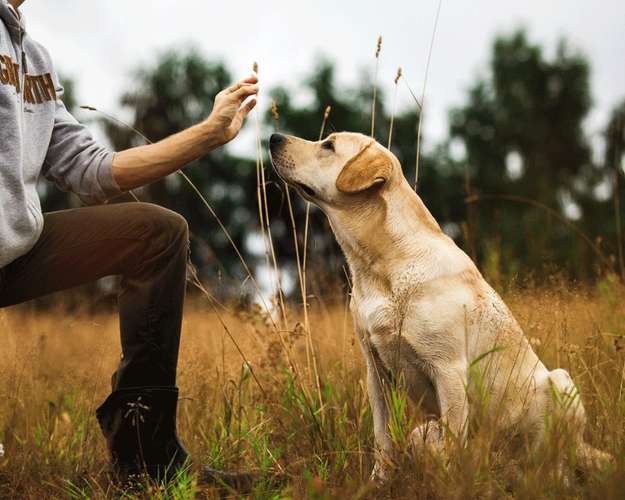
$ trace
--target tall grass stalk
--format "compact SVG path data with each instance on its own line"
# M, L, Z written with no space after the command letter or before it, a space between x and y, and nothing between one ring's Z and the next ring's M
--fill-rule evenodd
M320 406L322 407L322 400L320 378L316 353L312 339L312 334L310 326L307 284L307 273L308 251L309 231L310 213L311 203L306 200L306 206L304 230L303 255L301 269L302 269L300 283L300 288L303 306L304 318L304 326L306 337L306 344L307 358L312 359L313 369L314 385L316 388ZM323 139L327 122L331 112L331 106L329 105L325 108L319 135L319 142Z
M417 190L419 173L421 141L421 133L425 108L425 96L427 85L430 65L433 48L438 25L439 18L442 4L442 0L439 0L431 39L429 47L427 60L420 104L420 111L417 131L416 146L415 182L414 187L415 191Z
M320 405L322 401L320 385L315 382L318 380L318 375L316 359L311 351L311 345L308 340L309 332L308 308L307 301L305 279L303 273L303 265L300 253L298 238L297 227L294 214L293 205L290 192L290 188L284 180L283 185L285 192L287 203L295 253L299 284L303 307L305 336L307 336L306 349L307 373L310 378L311 386L317 387L317 395ZM273 100L271 110L273 119L276 123L276 130L279 130L279 113L276 102Z
M304 293L306 293L306 282L307 284L306 275L308 258L308 242L310 213L311 203L307 201L306 206L304 237L303 266L303 271ZM321 141L324 135L327 122L329 118L332 109L329 105L325 108L318 140ZM308 304L306 298L304 298L304 304Z
M477 227L474 206L472 203L465 202L467 212L465 221L462 226L465 238L472 260L476 263L478 258L476 245L477 237L476 233ZM473 191L471 181L471 175L468 163L465 167L465 176L464 181L465 199L470 199L473 195Z
M402 69L403 68L399 67L394 81L394 93L389 130L388 147L389 151L391 149L393 129L395 115L396 111L396 107L398 90L398 83L402 75Z
M262 145L260 121L260 113L258 103L255 112L256 134L257 159L256 163L257 171L257 192L259 213L261 230L265 243L267 264L268 268L273 270L274 286L274 296L277 297L284 329L288 329L288 323L286 315L286 309L284 301L284 296L281 284L280 270L278 266L273 241L270 222L266 185L265 171ZM258 75L258 63L254 61L253 68L254 74Z
M374 137L375 133L375 122L376 106L377 90L377 86L379 63L379 58L382 46L382 36L378 36L377 41L375 55L375 71L374 75L373 96L372 100L371 121L371 137Z

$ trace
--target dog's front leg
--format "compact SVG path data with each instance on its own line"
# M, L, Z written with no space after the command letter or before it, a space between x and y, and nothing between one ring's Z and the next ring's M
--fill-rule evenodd
M467 392L467 364L463 359L457 362L437 369L434 381L439 405L440 409L441 421L446 430L451 432L455 437L465 441L467 432L467 424L469 412Z
M392 442L388 426L389 418L389 411L384 391L389 387L389 379L386 370L374 349L370 344L364 332L359 331L358 336L366 360L367 370L367 388L369 401L372 412L376 447L376 456L375 465L371 475L371 481L384 481L388 474L388 470L391 464L392 450Z
M467 373L466 362L459 362L433 368L432 379L435 389L441 418L437 421L430 421L415 428L411 437L413 444L418 447L425 445L435 452L444 452L445 444L445 434L449 433L464 445L467 434L467 425L469 412L467 392Z
M369 400L372 412L376 447L376 456L375 465L370 478L375 481L381 481L385 480L392 462L392 442L389 430L389 412L384 390L389 387L389 381L380 362L374 354L371 361L367 361L367 385Z

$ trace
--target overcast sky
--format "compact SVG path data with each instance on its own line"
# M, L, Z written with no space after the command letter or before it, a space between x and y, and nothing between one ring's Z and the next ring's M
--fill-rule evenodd
M304 2L280 0L221 2L193 0L28 0L22 7L30 34L49 49L59 71L77 80L79 101L118 113L117 99L122 92L132 87L130 71L138 65L152 62L160 51L176 46L195 45L210 57L223 58L234 75L245 76L250 72L253 61L258 61L263 85L266 89L284 83L298 93L296 85L311 69L317 56L324 54L334 59L338 65L340 83L354 84L364 66L372 66L376 37L380 33L384 38L380 67L380 82L390 90L398 65L403 67L405 76L414 90L420 93L438 0L335 1L319 0ZM610 110L625 94L625 0L526 0L522 2L487 0L443 0L428 82L425 133L430 143L446 136L448 108L463 102L467 87L487 66L490 46L495 35L522 26L528 29L532 40L545 45L551 54L559 37L564 36L591 59L592 67L592 92L595 105L586 127L595 134L603 127ZM241 152L254 156L253 142L244 137L236 147ZM401 86L401 102L410 105L409 94Z

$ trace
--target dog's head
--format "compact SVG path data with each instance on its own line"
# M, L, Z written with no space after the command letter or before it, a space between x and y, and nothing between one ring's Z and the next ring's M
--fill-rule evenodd
M312 142L295 137L273 134L270 140L270 151L272 164L281 178L296 188L303 197L325 209L349 206L356 201L373 201L380 192L395 182L402 173L397 158L389 151L374 140L361 134L343 132L333 134L322 141Z

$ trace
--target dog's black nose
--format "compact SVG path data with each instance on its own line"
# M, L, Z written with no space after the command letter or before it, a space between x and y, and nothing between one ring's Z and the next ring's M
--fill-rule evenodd
M276 133L275 133L271 135L270 140L270 148L274 149L278 147L284 143L286 139L284 135Z

